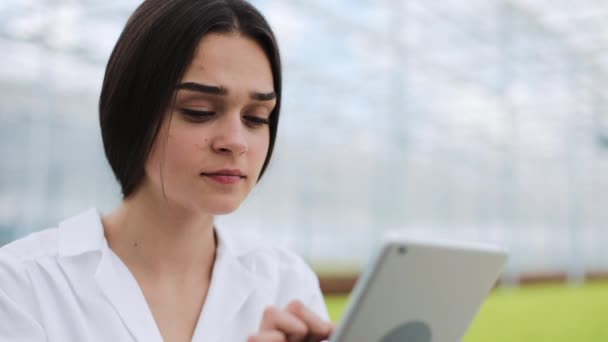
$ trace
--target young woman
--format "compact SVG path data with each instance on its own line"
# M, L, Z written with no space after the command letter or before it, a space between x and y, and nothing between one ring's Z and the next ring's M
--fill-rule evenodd
M99 103L101 130L106 156L122 188L124 200L117 209L103 216L93 209L60 223L58 227L33 234L0 249L0 341L143 341L319 341L327 339L332 331L316 276L300 258L286 251L251 243L214 226L214 216L235 211L261 177L271 157L277 129L281 99L281 65L275 37L261 13L242 0L147 0L132 14L109 59Z

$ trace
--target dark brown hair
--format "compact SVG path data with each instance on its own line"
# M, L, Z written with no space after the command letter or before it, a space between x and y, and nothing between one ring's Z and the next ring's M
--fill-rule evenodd
M131 196L142 181L145 174L144 167L153 144L158 135L161 123L174 94L175 89L192 60L199 42L208 33L226 33L237 32L257 42L264 50L270 62L273 75L274 89L277 97L276 105L270 116L270 140L268 152L260 174L262 176L270 160L273 150L279 118L281 98L281 65L279 51L275 37L265 18L250 4L242 0L146 0L136 10L129 19L113 50L107 65L99 103L100 125L105 154L114 173L121 186L123 197Z

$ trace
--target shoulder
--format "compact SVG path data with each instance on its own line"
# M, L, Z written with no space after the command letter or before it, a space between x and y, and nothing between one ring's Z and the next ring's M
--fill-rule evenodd
M224 249L228 248L233 255L237 257L246 268L260 276L268 276L284 278L296 278L314 284L318 283L317 277L310 267L303 258L294 252L286 248L280 247L259 238L249 236L247 237L240 236L222 231L220 234Z
M0 287L5 288L11 283L25 281L26 276L38 269L55 264L59 257L68 253L85 252L87 247L94 244L88 241L95 239L94 235L104 234L101 232L92 235L92 230L95 222L101 220L95 210L90 210L58 223L57 227L44 229L0 247Z
M49 257L54 258L57 254L57 228L50 228L30 235L10 243L0 248L0 322L7 322L6 326L0 327L0 340L39 341L45 340L44 330L40 324L39 306L36 300L35 289L32 278L39 261Z
M56 253L56 229L48 229L41 232L35 233L6 245L0 248L0 321L11 322L13 331L0 329L0 337L7 333L11 336L18 331L29 331L28 336L38 334L40 327L35 319L37 310L34 293L34 287L32 281L32 274L38 260L45 257Z
M268 243L262 240L249 237L232 236L228 237L222 233L220 245L224 243L223 248L230 249L229 253L237 258L242 266L257 279L262 282L266 294L273 297L272 302L278 307L283 307L293 300L299 300L322 317L328 317L320 287L318 277L302 257L291 251Z
M33 233L25 237L12 242L0 248L0 288L9 294L17 294L30 287L29 270L38 260L50 256L55 256L57 253L57 228L51 228L39 232Z
M271 245L268 245L257 248L244 256L257 264L258 272L263 271L274 271L280 278L284 282L298 282L298 284L318 287L318 281L317 276L305 260L297 254L287 249Z
M30 234L27 236L0 247L0 260L10 263L22 263L48 256L54 256L57 254L58 238L58 228L49 228L44 230Z

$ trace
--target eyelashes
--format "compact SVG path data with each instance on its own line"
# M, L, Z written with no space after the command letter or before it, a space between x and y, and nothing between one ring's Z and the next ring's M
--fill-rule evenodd
M185 115L185 116L194 121L200 121L202 122L210 120L215 114L215 112L207 111L202 111L183 108L179 110Z
M194 122L206 122L211 120L217 116L217 112L207 111L195 110L184 108L179 110L190 120ZM253 115L247 114L242 116L248 126L253 127L259 127L265 125L270 125L270 120L265 118Z
M271 122L267 119L251 115L247 115L243 116L243 118L252 124L259 125L269 125L270 123Z

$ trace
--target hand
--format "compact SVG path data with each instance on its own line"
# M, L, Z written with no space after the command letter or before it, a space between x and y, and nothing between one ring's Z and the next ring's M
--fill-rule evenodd
M318 342L327 340L334 330L334 324L323 320L299 301L291 301L284 310L273 307L269 307L265 310L259 332L249 338L247 342Z

